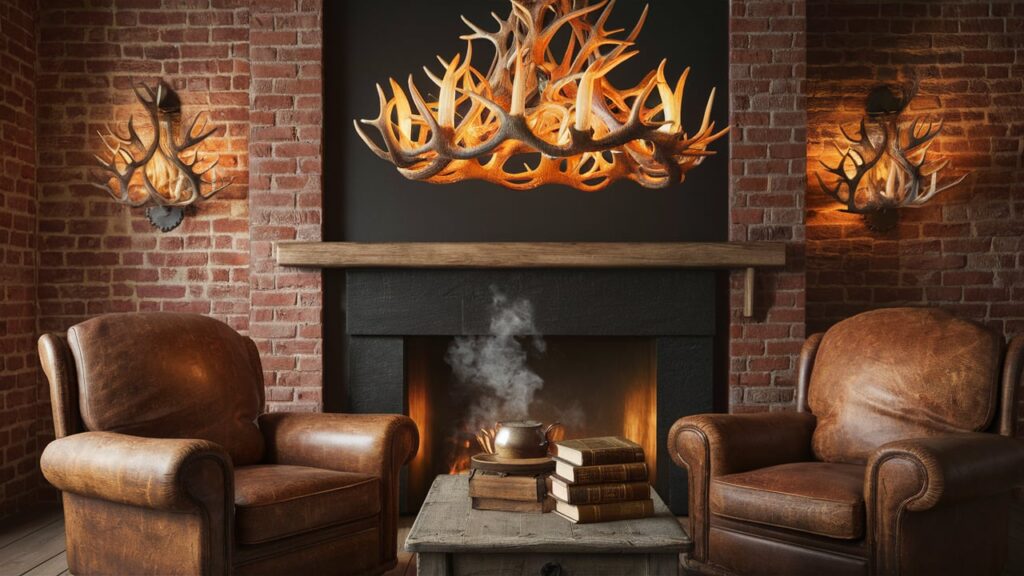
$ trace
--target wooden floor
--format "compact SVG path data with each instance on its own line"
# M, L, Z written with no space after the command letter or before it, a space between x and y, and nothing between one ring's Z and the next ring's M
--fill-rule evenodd
M68 574L66 565L63 517L59 510L51 508L32 511L0 522L0 576L55 576ZM1010 562L1003 576L1024 576L1024 504L1016 503L1011 517ZM413 517L402 517L399 522L398 545L398 566L384 576L416 576L415 558L410 554L401 549L413 522Z

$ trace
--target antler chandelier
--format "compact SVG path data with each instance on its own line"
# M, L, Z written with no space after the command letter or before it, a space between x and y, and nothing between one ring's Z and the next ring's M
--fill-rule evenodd
M204 153L202 147L205 141L220 128L207 128L207 119L204 113L197 113L187 125L183 125L180 99L166 82L159 82L155 89L140 83L132 88L148 116L149 126L140 127L144 135L136 128L134 114L128 119L125 136L108 126L106 134L98 133L107 151L107 157L94 156L105 173L104 184L97 184L120 203L133 207L149 206L146 213L152 225L166 232L176 228L183 221L185 208L212 197L229 186L233 181L218 182L217 175L218 156Z
M462 17L473 33L460 37L468 42L466 53L449 60L438 57L445 71L440 76L424 68L437 89L437 101L426 101L410 74L407 94L395 80L390 81L391 98L378 83L380 111L376 119L360 121L379 130L382 145L370 138L358 121L354 122L357 132L377 156L394 164L405 178L441 184L477 179L524 191L546 184L561 184L587 191L597 191L618 180L629 179L649 188L665 188L683 181L686 173L715 153L707 148L729 130L717 131L710 117L715 91L710 93L701 127L691 136L683 128L682 105L688 68L673 86L665 78L665 61L633 88L617 89L607 75L639 52L632 49L649 13L647 7L629 36L605 28L616 0L604 0L589 6L589 0L511 0L513 10L506 19L493 14L499 29L489 32ZM474 41L492 43L496 53L486 76L472 66ZM523 155L539 157L532 165L514 166ZM552 46L558 36L568 38L564 53Z
M843 146L833 140L832 145L841 156L835 167L819 161L828 175L828 181L820 174L816 174L819 185L826 194L845 206L844 211L862 215L869 228L879 231L891 230L898 221L898 207L920 207L940 193L961 183L967 175L941 185L938 173L949 165L949 159L929 160L929 149L942 130L942 122L927 121L919 117L907 123L901 115L917 93L916 85L903 89L899 95L889 86L880 86L868 94L866 116L862 119L856 136L848 134L842 126L838 127L846 142Z

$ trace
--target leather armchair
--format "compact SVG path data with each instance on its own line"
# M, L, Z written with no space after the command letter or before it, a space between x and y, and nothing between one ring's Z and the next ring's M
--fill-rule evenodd
M1014 339L1005 350L1002 339L983 328L938 310L902 308L873 311L843 321L824 334L812 334L801 351L796 412L694 416L680 419L669 432L669 450L675 463L686 470L690 483L690 533L695 545L685 562L689 571L702 574L799 575L998 575L1007 559L1009 509L1015 487L1024 482L1024 442L1014 438L1014 392L1024 381L1024 339Z
M265 414L261 363L254 343L218 321L197 315L148 313L101 316L72 327L65 338L44 334L39 343L41 361L49 381L57 439L47 446L40 461L44 476L63 493L68 567L73 574L149 573L170 574L379 574L395 566L400 468L417 453L418 433L411 419L399 415Z

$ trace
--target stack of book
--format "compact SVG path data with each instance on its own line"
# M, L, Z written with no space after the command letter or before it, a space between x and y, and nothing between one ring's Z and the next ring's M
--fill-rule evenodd
M555 503L549 496L549 487L550 483L548 474L532 475L520 475L502 474L477 470L472 470L469 481L469 494L472 500L472 508L479 510L493 510L511 512L524 512L543 513L552 511Z
M551 493L555 500L555 512L576 523L588 523L641 518L653 515L653 502L651 498L648 471L645 461L643 448L630 440L619 437L600 437L565 441L557 443L555 448L556 464L555 475L551 480Z

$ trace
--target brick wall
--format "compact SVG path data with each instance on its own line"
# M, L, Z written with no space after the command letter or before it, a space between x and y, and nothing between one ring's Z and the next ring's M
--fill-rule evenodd
M964 184L947 191L920 209L904 209L900 226L889 233L870 233L857 216L843 213L815 185L808 188L808 328L817 332L842 318L872 308L899 305L941 306L965 317L981 321L1008 335L1024 335L1024 101L1024 2L962 0L851 3L837 0L808 0L809 162L811 172L828 153L825 143L837 134L836 125L860 121L866 92L877 83L919 77L921 89L909 112L944 119L945 129L933 151L951 160L950 177L971 172Z
M804 340L805 290L804 267L804 214L806 123L804 89L805 71L805 4L804 0L733 0L731 7L731 144L732 164L730 241L774 241L787 243L789 264L786 270L760 273L757 280L755 319L742 319L743 274L732 275L730 406L733 412L760 411L793 407L797 355Z
M322 407L321 273L277 267L272 243L281 240L317 240L321 239L322 182L321 171L322 77L322 5L320 0L257 0L253 2L251 37L252 69L250 154L253 176L250 187L251 275L251 335L259 346L266 376L269 409L316 411Z
M37 206L35 198L36 161L34 121L35 105L35 49L34 0L0 0L0 310L0 516L16 508L31 495L40 482L34 459L38 451L37 432L41 426L39 416L47 410L45 395L41 395L37 383L38 366L35 356L36 285L35 224Z

